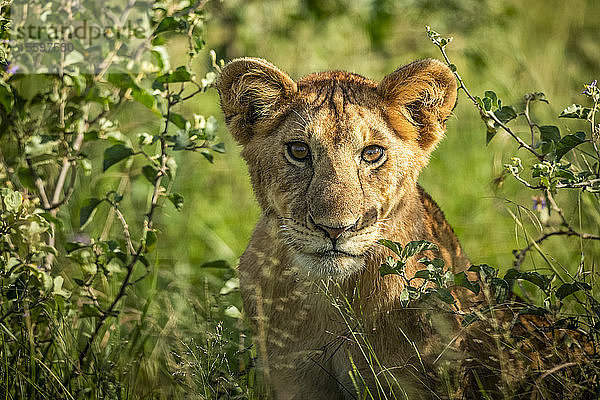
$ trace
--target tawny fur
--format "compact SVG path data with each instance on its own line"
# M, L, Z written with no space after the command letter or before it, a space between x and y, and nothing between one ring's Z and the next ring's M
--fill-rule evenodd
M242 154L248 165L255 193L263 211L250 243L240 261L239 273L245 311L252 321L261 365L276 398L334 399L353 396L354 388L349 376L351 357L369 386L376 391L373 377L358 345L348 338L348 326L320 282L326 281L347 297L369 331L369 340L384 366L397 368L393 375L408 394L423 393L431 378L423 367L442 352L444 344L437 331L454 331L456 322L452 317L427 322L423 313L398 309L397 299L404 286L396 276L380 277L379 266L389 253L375 240L385 238L405 243L411 240L429 240L441 247L438 253L456 273L468 267L468 260L439 208L417 184L418 173L426 164L430 153L442 136L445 122L455 102L456 84L451 72L440 61L423 60L402 68L386 77L380 84L357 75L341 72L314 74L296 82L266 61L257 59L237 59L226 66L218 82L222 108L233 136L244 146ZM329 239L314 223L334 227L349 225L358 220L356 228L343 234L341 240L348 236L348 251L358 254L349 260L335 259L321 262L318 255L299 254L311 250L310 240L326 243ZM296 140L306 141L311 150L310 166L294 165L286 154L286 143ZM385 163L374 167L360 161L361 149L373 143L385 147ZM408 274L414 273L419 267L413 263L408 266Z
M355 398L355 383L359 391L370 390L375 397L393 392L399 398L438 398L433 392L444 386L436 372L445 365L460 367L468 347L478 351L477 346L466 347L456 315L428 309L400 308L398 299L404 287L398 275L380 276L379 266L391 252L375 242L382 237L405 244L413 240L428 240L438 245L439 251L425 255L441 257L453 272L465 271L470 263L439 207L417 183L419 173L443 135L447 118L455 104L457 86L452 72L438 60L421 60L400 68L377 83L356 74L337 71L312 74L296 82L273 65L261 59L245 58L232 61L223 70L217 84L228 128L241 145L262 214L238 268L245 311L251 322L260 365L273 396L278 399L332 399ZM371 165L360 158L363 148L374 144L385 148L384 160ZM310 157L304 161L294 160L288 153L288 143L301 141L310 147ZM468 291L458 288L455 293L461 308L468 309L475 300ZM346 229L334 243L323 228ZM406 267L408 277L421 268L413 258ZM353 364L363 378L353 383L350 374ZM369 359L367 341L379 360ZM355 331L361 332L361 337L352 336Z

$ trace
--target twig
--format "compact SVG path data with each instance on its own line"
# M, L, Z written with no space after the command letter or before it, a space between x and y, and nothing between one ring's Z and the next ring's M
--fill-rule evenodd
M104 75L110 67L114 58L117 54L121 47L123 43L121 40L117 40L114 45L114 47L104 60L100 64L101 70L94 78L94 82L98 82ZM122 15L117 27L114 27L119 30L123 28L131 10L135 4L136 0L129 0L125 9L123 10Z
M534 124L532 124L529 111L530 111L530 106L531 98L528 96L526 96L526 101L524 113L523 113L530 129L531 135L531 146L535 145L534 144Z
M537 386L548 376L564 368L573 367L571 366L575 366L578 364L575 362L567 362L569 363L565 363L558 365L547 371L538 378L535 382L535 387L539 387ZM537 398L536 393L538 393L534 390L531 394L531 399L535 399Z
M35 185L43 205L45 209L50 208L50 203L46 194L46 193L43 181L37 173L30 158L26 156L25 158L29 170L33 177L34 181L34 185Z
M55 209L68 201L66 194L64 199L60 202L60 195L63 189L69 169L76 162L71 160L67 157L64 157L62 166L61 171L56 183L51 205L50 210ZM86 124L82 130L78 133L71 147L75 156L79 153L84 137L84 133L86 129L90 126ZM74 184L74 173L71 178L71 182L68 184L70 189Z
M513 253L515 256L514 266L518 269L524 260L526 255L533 247L538 245L550 237L555 236L576 236L582 239L595 240L600 240L600 236L594 235L587 233L580 233L570 229L568 230L563 230L551 232L545 234L531 243L526 247L522 249L513 251Z
M134 254L136 250L135 249L132 242L128 224L127 223L124 216L116 204L112 203L113 207L116 214L121 223L123 228L124 234L128 248L131 254Z
M118 292L104 314L99 317L94 330L87 340L84 348L79 355L78 366L74 369L69 377L69 381L75 376L79 374L90 350L92 345L97 337L105 322L110 316L114 314L117 306L126 293L126 289L132 284L131 279L135 265L140 258L144 250L144 244L143 242L138 245L136 252L134 252L132 260L126 266L126 274L122 281ZM172 107L174 103L169 98L165 120L165 126L163 131L160 136L161 152L161 168L158 170L155 178L152 198L149 210L144 221L144 234L152 229L154 212L158 205L158 201L161 190L161 181L166 174L168 157L166 153L167 148L165 137L168 131L169 118Z
M493 112L484 110L478 103L473 95L469 91L457 71L454 69L453 73L459 83L458 89L462 89L467 96L473 103L475 105L482 115L493 120L496 124L516 140L520 147L524 148L541 161L545 160L544 156L535 151L535 149L525 142L501 121L496 116ZM445 51L444 47L435 41L432 42L439 48L445 61L448 66L452 65Z
M202 1L198 1L198 3L190 7L177 12L172 15L174 16L180 17L183 16L188 15L194 12L202 7L206 4L208 0L200 0Z

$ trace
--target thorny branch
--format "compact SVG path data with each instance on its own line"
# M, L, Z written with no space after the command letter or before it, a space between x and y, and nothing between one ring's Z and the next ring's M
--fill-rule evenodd
M540 161L545 161L545 156L534 149L534 129L537 125L530 119L530 98L526 98L525 111L519 115L525 116L531 135L531 144L528 144L503 123L493 112L483 109L474 96L470 93L461 77L447 55L445 47L451 39L441 38L437 33L426 27L429 37L440 51L447 65L451 69L459 84L459 87L473 103L484 119L491 119L495 124L506 132L519 144L519 148L525 148ZM543 190L552 210L560 216L563 229L545 233L522 249L512 251L515 257L514 266L518 269L523 262L528 252L534 248L538 248L541 243L551 237L558 236L574 236L586 240L600 240L600 236L588 233L579 232L572 227L554 198L552 192L547 186L531 184L516 173L511 173L518 181L528 188L535 190ZM579 182L556 183L555 189L572 188L584 189L600 182L600 161L595 178ZM597 97L594 97L594 105L588 120L591 124L592 142L594 149L600 160L600 151L596 143L598 138L600 127L595 125L595 114L598 104Z
M140 260L145 248L145 244L142 240L136 249L134 247L129 232L128 226L120 210L113 203L113 208L123 226L128 246L133 256L129 263L125 266L126 274L121 283L118 291L108 308L102 312L97 322L94 330L88 339L84 347L79 356L79 361L77 366L72 372L70 379L79 374L93 344L100 332L106 320L111 316L116 315L116 309L121 299L126 295L126 291L128 287L134 284L140 280L132 281L132 277L136 263ZM159 204L159 200L163 190L161 185L162 181L168 170L167 161L168 163L167 145L166 138L170 121L170 115L173 105L179 102L169 94L167 97L167 109L164 118L165 123L164 128L160 135L160 167L157 171L154 181L152 193L151 203L145 217L142 237L146 237L147 232L152 231L153 227L154 213Z
M541 161L545 158L540 154L531 146L524 141L507 126L501 121L497 117L493 112L484 110L478 103L473 95L469 91L461 77L454 66L450 61L445 50L445 45L440 43L439 41L432 38L433 43L438 47L446 63L451 69L459 84L458 90L462 89L467 96L473 103L482 115L492 120L501 128L515 139L519 145L520 148L524 148ZM429 26L427 28L428 32L430 32Z

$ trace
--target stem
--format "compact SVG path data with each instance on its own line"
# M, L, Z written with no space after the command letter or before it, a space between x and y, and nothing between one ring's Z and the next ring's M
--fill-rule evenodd
M141 242L134 253L132 259L126 266L126 274L122 281L118 291L108 308L102 313L97 322L94 330L88 339L83 350L80 353L77 367L73 369L67 383L74 377L79 374L95 340L99 334L106 320L111 316L116 315L116 309L120 301L126 294L127 288L132 284L131 280L134 270L135 265L140 258L144 250L144 243ZM154 213L158 205L158 201L161 193L161 183L163 178L166 174L168 157L166 153L167 148L165 135L167 134L171 108L174 104L169 97L168 101L167 112L165 116L165 126L160 136L161 152L161 166L157 173L155 178L151 203L144 222L144 234L152 229ZM133 247L129 234L128 227L118 208L115 207L115 211L125 228L125 235L128 240L128 246Z
M532 124L530 116L530 107L531 99L527 95L525 108L524 113L525 117L529 127L531 135L531 146L534 146L534 124Z
M501 128L516 140L520 147L524 148L541 161L544 161L544 156L535 151L535 149L524 141L502 122L496 116L493 112L484 110L477 102L474 96L472 96L457 71L452 71L459 83L458 89L462 89L467 96L473 103L483 116L491 119ZM448 66L452 65L445 51L444 47L439 44L434 42L441 52L445 61Z
M575 236L583 239L596 240L600 240L600 236L598 236L586 233L580 233L570 229L569 230L565 230L550 232L543 235L539 238L534 241L526 247L522 249L514 251L515 259L514 264L515 268L519 268L523 262L527 253L532 250L533 247L540 244L547 239L553 236Z

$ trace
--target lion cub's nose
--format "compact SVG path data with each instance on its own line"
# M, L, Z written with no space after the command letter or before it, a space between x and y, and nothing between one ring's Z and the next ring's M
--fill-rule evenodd
M355 224L342 227L336 228L318 224L316 224L317 227L322 230L328 235L330 239L335 240L339 238L343 233L349 230L355 226L353 225Z

